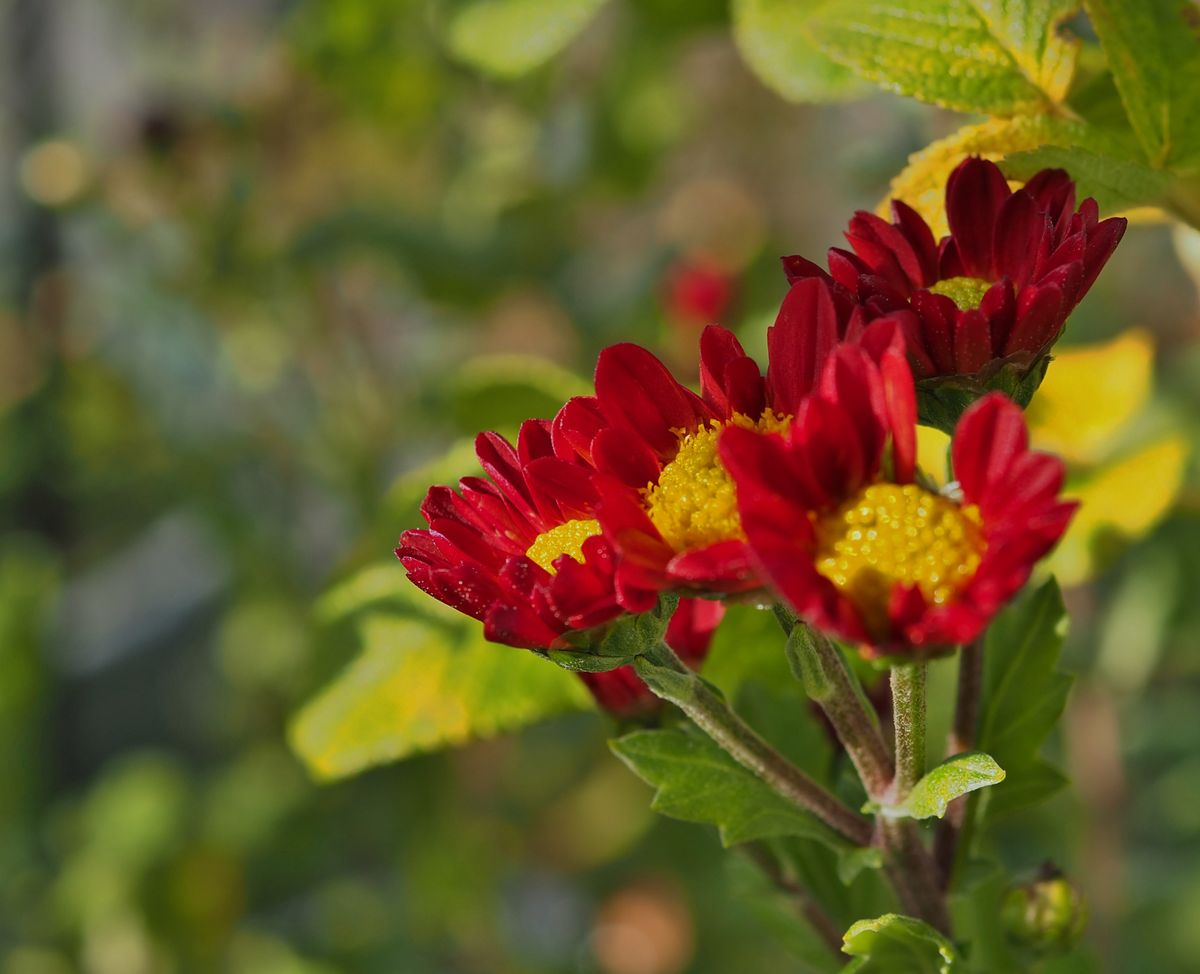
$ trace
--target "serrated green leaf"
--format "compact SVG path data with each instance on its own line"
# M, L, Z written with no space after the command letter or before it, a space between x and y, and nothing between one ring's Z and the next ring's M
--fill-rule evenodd
M364 650L345 672L299 712L288 729L291 745L317 778L330 779L349 775L374 765L508 731L565 712L590 708L589 696L580 681L532 653L486 642L478 626L465 627L460 638L412 619L374 613L364 618L361 629Z
M1172 182L1169 175L1134 160L1124 159L1082 149L1048 145L1033 150L1011 154L1001 163L1006 175L1016 179L1027 179L1043 168L1062 168L1067 170L1076 182L1079 196L1094 196L1103 213L1108 214L1144 205L1158 205L1167 195Z
M948 974L961 968L958 956L952 944L932 927L922 921L909 917L891 913L872 919L859 920L846 931L842 951L856 958L843 969L843 973L879 974Z
M923 819L932 817L943 818L950 802L970 792L1004 781L1005 772L990 755L982 752L967 752L952 757L932 769L918 781L905 801L898 805L879 808L879 812L886 817Z
M847 883L860 869L880 866L879 850L853 846L818 819L787 801L697 730L671 729L635 731L609 743L613 751L641 778L657 789L651 807L669 817L717 826L722 843L727 847L743 842L790 835L814 840L832 849L842 857L839 867Z
M1068 46L1045 29L1035 28L1033 12L1024 17L1017 2L986 5L994 14L986 20L973 0L844 0L822 10L811 26L815 41L826 54L884 88L955 110L1003 116L1052 110L1069 82L1074 61ZM1029 10L1049 13L1061 9L1062 3L1029 3ZM1025 65L1035 65L1032 75L1023 70Z
M849 69L831 60L816 47L808 33L808 22L812 15L826 4L825 0L735 0L732 10L734 38L745 61L764 83L788 100L800 102L823 102L843 100L863 94L867 89L863 82Z
M516 77L540 66L560 51L579 34L606 0L478 0L460 11L449 24L447 39L450 50L457 58L484 72L506 78Z
M1084 0L1087 12L1104 48L1121 98L1132 126L1151 164L1158 168L1170 166L1177 168L1200 164L1200 49L1200 10L1189 0Z
M1068 620L1057 583L1052 578L1008 608L993 623L986 638L980 726L977 744L1004 768L1008 776L1003 786L991 792L987 811L992 814L1013 809L1042 798L1061 781L1038 755L1064 708L1073 678L1057 670Z

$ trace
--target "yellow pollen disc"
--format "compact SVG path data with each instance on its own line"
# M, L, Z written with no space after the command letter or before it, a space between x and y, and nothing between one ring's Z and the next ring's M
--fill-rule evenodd
M894 584L917 585L930 604L946 604L974 576L986 546L977 507L964 507L913 484L874 483L832 512L814 517L817 539L816 568L853 602L873 635L887 631L887 607Z
M563 554L569 555L580 563L585 562L581 547L588 539L601 533L599 522L593 519L577 519L564 522L538 535L526 551L526 556L548 572L555 574L553 563Z
M962 276L941 280L930 286L928 290L933 293L949 297L960 310L971 310L979 308L986 293L992 286L991 282L978 278Z
M744 538L737 511L735 487L730 476L717 456L717 442L725 423L714 420L693 431L675 431L681 441L675 458L663 468L656 483L649 484L643 491L646 508L652 522L669 545L677 551L685 551L722 541ZM768 409L756 422L741 414L734 414L728 423L760 432L780 432L786 428L792 418L779 416Z

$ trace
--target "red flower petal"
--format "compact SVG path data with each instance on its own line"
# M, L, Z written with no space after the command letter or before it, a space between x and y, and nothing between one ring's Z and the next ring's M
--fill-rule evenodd
M965 275L989 280L993 278L993 243L996 220L1002 206L1011 194L1007 183L999 168L992 162L971 156L958 165L948 178L946 190L946 210L948 222Z
M793 284L784 299L774 325L768 329L767 340L769 361L767 383L773 408L781 414L793 414L801 402L815 387L823 365L839 338L839 317L830 286L817 278L808 278Z
M974 402L963 414L956 427L952 443L952 466L967 502L978 505L985 520L993 515L1007 501L995 488L1003 483L1007 472L1017 456L1028 451L1028 434L1020 408L1000 393L991 393Z

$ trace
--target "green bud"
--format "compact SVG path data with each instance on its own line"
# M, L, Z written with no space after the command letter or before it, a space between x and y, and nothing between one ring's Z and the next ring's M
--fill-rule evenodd
M1002 906L1002 921L1005 931L1012 939L1040 952L1059 952L1067 950L1078 941L1086 925L1087 917L1086 905L1079 891L1057 871L1047 870L1047 875L1032 882L1012 888L1005 896Z

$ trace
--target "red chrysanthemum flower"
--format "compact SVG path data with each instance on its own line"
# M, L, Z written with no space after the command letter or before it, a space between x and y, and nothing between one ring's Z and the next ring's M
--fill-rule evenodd
M858 346L842 345L828 360L816 392L801 405L785 435L763 435L732 427L722 434L719 451L736 484L740 517L755 559L780 595L809 623L862 645L867 655L930 655L976 638L999 608L1025 584L1036 561L1050 550L1062 534L1076 505L1059 498L1065 468L1057 458L1030 450L1021 410L1003 395L992 392L967 409L956 429L951 450L958 490L936 494L915 476L916 407L912 373L897 345L874 357Z
M823 281L812 280L793 287L768 335L769 366L765 378L731 332L712 324L702 334L700 344L700 396L680 384L655 355L635 344L612 345L600 354L595 375L596 397L572 401L560 416L555 436L570 437L600 473L597 519L618 553L616 588L619 601L632 612L646 611L662 590L709 593L739 593L763 586L741 529L733 484L716 451L720 431L731 426L762 432L782 430L814 384L825 359L841 335L862 333L863 313ZM896 321L861 336L867 347L891 341L899 325Z
M531 419L521 426L516 448L496 433L483 433L476 439L476 454L487 477L463 477L458 492L446 486L432 486L420 510L430 528L404 532L396 552L413 583L436 599L484 623L485 636L493 642L541 650L555 646L565 633L602 626L624 613L614 594L615 560L611 546L601 534L595 513L597 497L592 471L566 441L556 451L551 422ZM602 705L625 716L644 711L654 700L629 667L627 673L585 675L584 679ZM721 609L685 607L673 619L667 635L692 662L702 660Z
M833 247L828 254L829 273L800 256L784 258L785 271L792 282L815 276L833 281L872 316L908 309L916 314L906 325L907 350L917 380L965 376L981 391L989 384L1027 402L1041 376L1032 368L1042 362L1071 312L1088 291L1122 237L1127 221L1123 218L1099 220L1097 203L1089 197L1075 210L1075 185L1063 170L1042 170L1014 193L994 162L968 157L953 171L946 185L946 212L950 234L938 242L921 216L898 199L892 202L892 223L862 210L851 220L846 236L853 251ZM1020 384L1027 374L1033 376L1026 388Z

